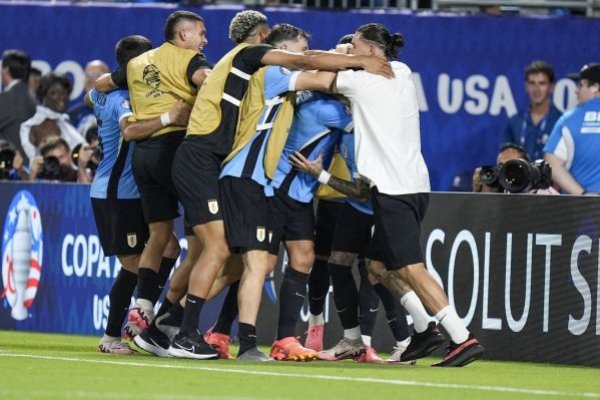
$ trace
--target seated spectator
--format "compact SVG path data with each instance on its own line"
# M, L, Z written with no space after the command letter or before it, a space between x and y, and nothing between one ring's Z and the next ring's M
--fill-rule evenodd
M90 181L85 168L76 169L73 162L69 147L66 141L60 137L54 136L46 139L40 146L40 155L35 157L30 165L30 180L46 180L64 182L72 182L89 183ZM84 149L80 154L78 164L83 165L87 164L91 156L91 152L87 145L82 145Z
M41 105L37 105L36 114L22 124L20 130L20 136L21 144L28 158L31 160L39 153L38 148L45 139L52 136L58 136L64 139L70 148L74 147L78 144L84 142L83 136L70 124L68 115L64 113L68 104L69 95L72 89L72 84L66 76L53 73L49 73L42 76L38 90L37 95Z
M29 170L25 166L23 158L13 143L3 139L0 139L0 180L23 180L25 181L29 179Z
M600 188L600 63L591 63L586 65L577 73L567 76L577 82L577 88L578 106L563 115L557 122L545 148L545 160L552 166L552 178L564 193L581 195L592 194L599 194Z
M26 157L21 144L19 132L21 124L33 116L36 110L36 103L29 93L27 81L29 74L31 62L29 55L27 53L17 50L7 50L3 53L1 74L4 87L4 91L0 95L0 138L11 142L23 157ZM26 158L25 163L29 162Z
M529 104L526 108L521 110L509 120L504 136L503 142L516 144L524 148L531 160L543 159L543 149L553 128L561 113L552 103L551 96L554 89L555 76L553 68L547 62L537 60L528 65L525 70L525 90L529 99Z
M97 125L96 119L92 112L92 109L82 100L67 110L67 114L70 116L70 121L80 133L83 136L89 127ZM98 60L95 60L88 62L85 68L85 87L84 96L93 88L96 80L103 74L110 72L108 65L104 61Z
M497 193L510 193L504 190L500 181L499 173L501 166L512 160L522 160L530 165L527 152L520 146L510 143L506 143L502 146L497 158L497 166L479 167L475 170L472 179L472 192ZM552 183L550 178L551 174L548 169L545 177L543 172L540 183L541 188L535 188L518 192L520 193L557 195L559 194L551 185ZM482 178L482 169L487 167L487 172L483 173L490 175Z

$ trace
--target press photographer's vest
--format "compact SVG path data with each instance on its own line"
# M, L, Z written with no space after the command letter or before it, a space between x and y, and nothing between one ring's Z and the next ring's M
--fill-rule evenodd
M192 58L199 53L195 51L178 47L167 42L157 48L149 51L129 61L127 68L127 78L130 95L130 101L134 120L138 121L151 119L169 111L179 99L190 105L194 104L197 91L188 81L187 72L188 65ZM172 131L181 131L183 127L167 126L154 133L151 138Z
M249 87L241 105L240 114L232 151L223 163L231 159L249 143L256 133L265 130L271 130L266 146L263 162L266 176L272 179L287 139L294 115L295 92L288 92L274 98L266 100L264 92L265 84L265 75L268 67L263 67L253 74L249 82ZM265 120L259 126L259 122L267 107L271 107Z

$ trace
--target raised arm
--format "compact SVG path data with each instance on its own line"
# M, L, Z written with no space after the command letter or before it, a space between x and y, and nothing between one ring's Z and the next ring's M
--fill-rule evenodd
M389 61L375 56L360 56L320 51L310 51L303 54L289 52L282 50L271 50L262 57L261 62L264 65L278 65L283 66L289 69L314 70L335 71L352 68L358 68L363 69L369 72L391 78L394 76Z

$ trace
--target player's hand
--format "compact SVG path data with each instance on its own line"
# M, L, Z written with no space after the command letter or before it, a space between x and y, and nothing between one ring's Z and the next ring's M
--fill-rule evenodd
M336 45L335 50L335 52L343 54L352 54L353 46L351 43L343 43L345 44L340 44Z
M364 56L363 59L363 69L374 74L380 75L390 79L394 77L394 73L388 60L381 57L371 56Z
M169 117L172 125L181 126L187 126L189 120L190 114L190 109L184 106L183 100L179 99L175 105L171 109L169 112Z
M309 160L303 155L300 152L296 151L289 155L291 156L289 158L291 164L297 169L302 172L307 173L316 178L318 177L323 170L322 159L321 153L314 161Z

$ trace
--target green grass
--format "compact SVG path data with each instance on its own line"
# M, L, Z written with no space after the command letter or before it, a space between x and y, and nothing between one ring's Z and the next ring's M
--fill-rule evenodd
M348 361L334 363L322 362L299 363L277 362L266 364L241 363L233 361L201 361L157 358L141 353L131 356L102 355L95 350L100 338L90 337L1 331L0 336L0 399L63 399L67 398L100 399L149 399L171 400L206 399L360 399L364 400L391 399L409 400L414 399L557 399L600 398L600 369L540 364L482 361L457 369L433 368L429 366L435 359L425 359L410 367L364 364Z

